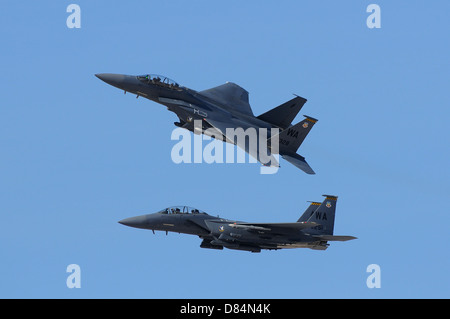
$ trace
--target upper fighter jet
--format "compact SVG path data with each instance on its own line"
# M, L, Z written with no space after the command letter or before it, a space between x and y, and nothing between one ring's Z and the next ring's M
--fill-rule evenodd
M289 223L250 223L231 220L212 216L197 209L185 206L178 206L166 208L156 213L123 219L119 223L128 226L145 229L167 231L175 232L196 235L203 239L200 248L219 249L224 248L254 252L259 252L263 249L306 248L317 250L325 250L329 246L328 241L345 241L357 238L352 236L333 236L337 196L325 195L325 199L322 203L312 202L297 222Z
M241 148L264 165L275 167L279 167L278 160L274 156L280 155L289 162L309 174L315 173L302 156L296 152L317 120L306 115L303 121L293 125L291 123L307 100L298 96L258 116L254 116L249 103L249 96L247 91L236 84L229 82L207 90L197 91L182 86L166 77L157 75L148 75L136 76L104 73L95 75L105 82L126 92L130 92L164 105L178 116L179 121L173 123L179 127L184 128L197 134L206 134L226 142L234 144ZM241 137L237 132L247 131L248 128L256 130L256 141L251 141L249 135ZM260 140L261 131L265 134L262 145Z

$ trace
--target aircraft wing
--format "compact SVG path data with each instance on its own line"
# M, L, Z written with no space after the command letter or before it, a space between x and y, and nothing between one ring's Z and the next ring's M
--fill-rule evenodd
M357 239L357 237L351 236L344 236L326 235L313 235L314 238L317 238L322 240L331 241L345 241L350 240Z
M244 229L249 231L262 232L274 232L279 233L294 232L305 229L317 226L320 224L313 222L306 222L284 223L248 223L236 222L228 225L234 228L240 229Z
M228 82L224 84L213 88L198 92L199 94L218 102L223 105L229 108L240 112L246 114L254 116L249 103L249 96L247 91L238 85L232 82Z
M245 122L239 121L239 123L235 122L230 115L229 121L213 119L209 117L204 119L204 120L214 128L219 130L222 134L227 140L229 142L236 145L242 149L255 159L260 162L264 165L274 167L279 167L279 164L276 158L272 154L264 156L268 159L263 163L259 156L258 148L259 140L258 131L255 127L256 136L256 140L252 143L245 142L250 139L244 138L236 138L236 134L239 131L235 131L236 128L241 128L245 131L249 128L254 128L247 125ZM230 130L226 131L228 127L234 130Z

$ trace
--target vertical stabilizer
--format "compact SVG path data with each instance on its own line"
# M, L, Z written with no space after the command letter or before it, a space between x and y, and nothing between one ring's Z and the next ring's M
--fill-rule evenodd
M285 129L290 126L292 122L307 100L297 95L296 97L258 116L258 119L262 120L269 123L281 128L281 129Z
M324 201L320 205L313 213L307 221L308 222L314 222L321 225L313 228L307 233L314 234L333 235L337 197L332 195L322 195L326 197Z
M297 221L298 222L306 222L311 216L314 212L321 204L322 203L316 202L311 202L310 206L308 207L302 215Z

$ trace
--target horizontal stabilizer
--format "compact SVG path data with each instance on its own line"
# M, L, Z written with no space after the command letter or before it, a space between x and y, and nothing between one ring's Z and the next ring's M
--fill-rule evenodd
M357 237L351 236L344 236L326 235L315 235L312 237L317 238L322 240L331 241L346 241L350 240L357 239Z
M281 154L282 158L284 158L284 159L303 171L308 174L316 174L306 161L304 157L295 153L291 154Z

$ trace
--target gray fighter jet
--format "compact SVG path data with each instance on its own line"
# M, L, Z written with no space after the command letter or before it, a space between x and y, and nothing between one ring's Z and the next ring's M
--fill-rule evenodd
M130 92L164 105L178 116L179 120L175 125L198 134L205 134L217 139L236 145L266 166L279 167L277 156L281 155L287 161L309 174L314 174L314 172L302 156L296 153L298 149L317 120L308 116L302 121L293 125L291 123L307 100L298 96L258 116L254 116L249 103L249 96L247 91L236 84L229 82L207 90L197 91L185 87L166 77L152 74L137 76L104 73L95 75L105 82L126 92ZM248 129L253 129L256 135L252 134ZM263 143L259 142L262 134Z
M316 250L325 250L329 246L328 241L345 241L357 238L352 236L333 236L337 196L324 195L326 199L321 203L313 202L296 222L290 223L250 223L215 217L197 209L186 206L177 206L164 209L156 213L123 219L119 223L127 226L155 231L175 232L200 236L202 240L200 248L221 249L225 248L255 252L259 252L263 249L273 250L287 248L308 248Z

